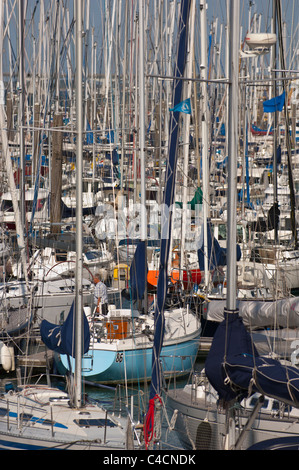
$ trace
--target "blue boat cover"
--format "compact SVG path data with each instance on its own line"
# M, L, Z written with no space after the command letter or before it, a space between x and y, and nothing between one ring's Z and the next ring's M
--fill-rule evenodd
M41 339L49 349L59 353L75 357L75 317L75 306L73 302L67 318L62 325L57 325L44 320L41 323L40 329ZM83 311L83 353L85 354L89 351L90 337L89 325L84 312Z
M211 231L211 225L210 221L207 222L208 248L208 269L212 270L219 266L225 266L227 263L227 249L220 247L218 240L212 236ZM203 239L202 245L198 252L198 257L199 267L202 272L205 268L205 264L204 241L204 237ZM241 257L241 250L239 245L237 245L237 261L239 261Z
M224 319L219 325L214 335L211 347L205 362L205 372L211 384L218 393L221 400L230 401L240 394L240 389L232 389L231 384L224 381L227 377L225 371L224 365L227 359L245 354L253 356L259 356L253 343L249 333L246 329L241 318L237 313L233 314L224 311Z
M245 390L251 390L277 399L292 406L299 405L299 372L298 368L284 364L277 360L267 357L255 357L244 354L231 358L227 358L226 362L224 366L226 374L233 386L239 387Z
M244 397L256 392L272 397L292 405L299 405L299 370L295 367L283 364L279 361L266 357L259 356L249 333L246 329L241 318L237 313L228 313L224 311L224 319L217 328L205 365L205 372L211 384L218 393L220 399L227 401L234 399L243 399Z
M147 279L147 274L148 270L147 268L146 245L146 241L139 241L134 256L130 269L130 276L131 298L133 300L142 300L145 290Z

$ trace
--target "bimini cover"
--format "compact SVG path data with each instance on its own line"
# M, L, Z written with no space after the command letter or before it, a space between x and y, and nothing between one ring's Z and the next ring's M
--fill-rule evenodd
M225 312L225 318L216 331L205 365L206 374L211 384L219 394L219 398L225 401L229 401L235 398L242 398L256 392L272 397L295 406L299 406L299 370L295 367L290 366L268 357L259 356L251 337L238 314Z
M73 302L67 318L62 325L53 324L44 319L41 323L40 332L42 340L49 349L59 353L68 355L74 357L75 353L75 306ZM83 353L85 354L89 351L90 337L89 324L83 311Z

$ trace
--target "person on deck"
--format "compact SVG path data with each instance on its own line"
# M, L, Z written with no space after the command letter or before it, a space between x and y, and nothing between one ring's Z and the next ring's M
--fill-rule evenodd
M95 288L94 293L94 304L96 308L96 312L103 315L107 315L108 311L108 302L107 289L106 285L102 282L100 273L96 273L94 277Z

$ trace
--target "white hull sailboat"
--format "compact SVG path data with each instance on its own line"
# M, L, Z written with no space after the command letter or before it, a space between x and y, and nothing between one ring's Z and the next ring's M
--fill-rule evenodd
M0 448L8 450L107 450L125 450L127 439L127 420L123 418L117 418L109 413L96 402L90 400L80 409L70 406L70 398L68 394L57 388L37 384L20 387L16 390L12 389L0 396Z
M225 450L227 446L226 436L227 430L227 410L219 404L217 393L202 374L193 374L191 383L187 384L184 388L169 390L167 396L167 405L175 416L175 430L184 449L203 450ZM236 443L234 448L238 450L245 450L261 442L275 438L292 438L298 436L299 430L298 420L299 414L299 409L287 406L275 399L263 396L255 393L252 397L244 400L235 408L236 418L235 439Z

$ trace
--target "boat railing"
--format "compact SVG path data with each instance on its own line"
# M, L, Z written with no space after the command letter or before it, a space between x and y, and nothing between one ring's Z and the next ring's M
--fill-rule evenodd
M210 384L207 377L206 376L204 370L200 371L194 371L192 375L191 382L191 403L196 404L198 400L199 396L204 396L206 401L210 401L213 395Z
M169 355L161 354L160 356L162 367L163 373L165 377L169 377L173 375L175 376L189 373L191 371L194 360L194 355ZM169 366L170 363L170 368Z
M132 423L140 424L142 422L146 407L146 393L142 389L138 388L131 388L124 384L118 384L115 389L114 399L113 406L113 413L120 416L124 413L129 415Z

